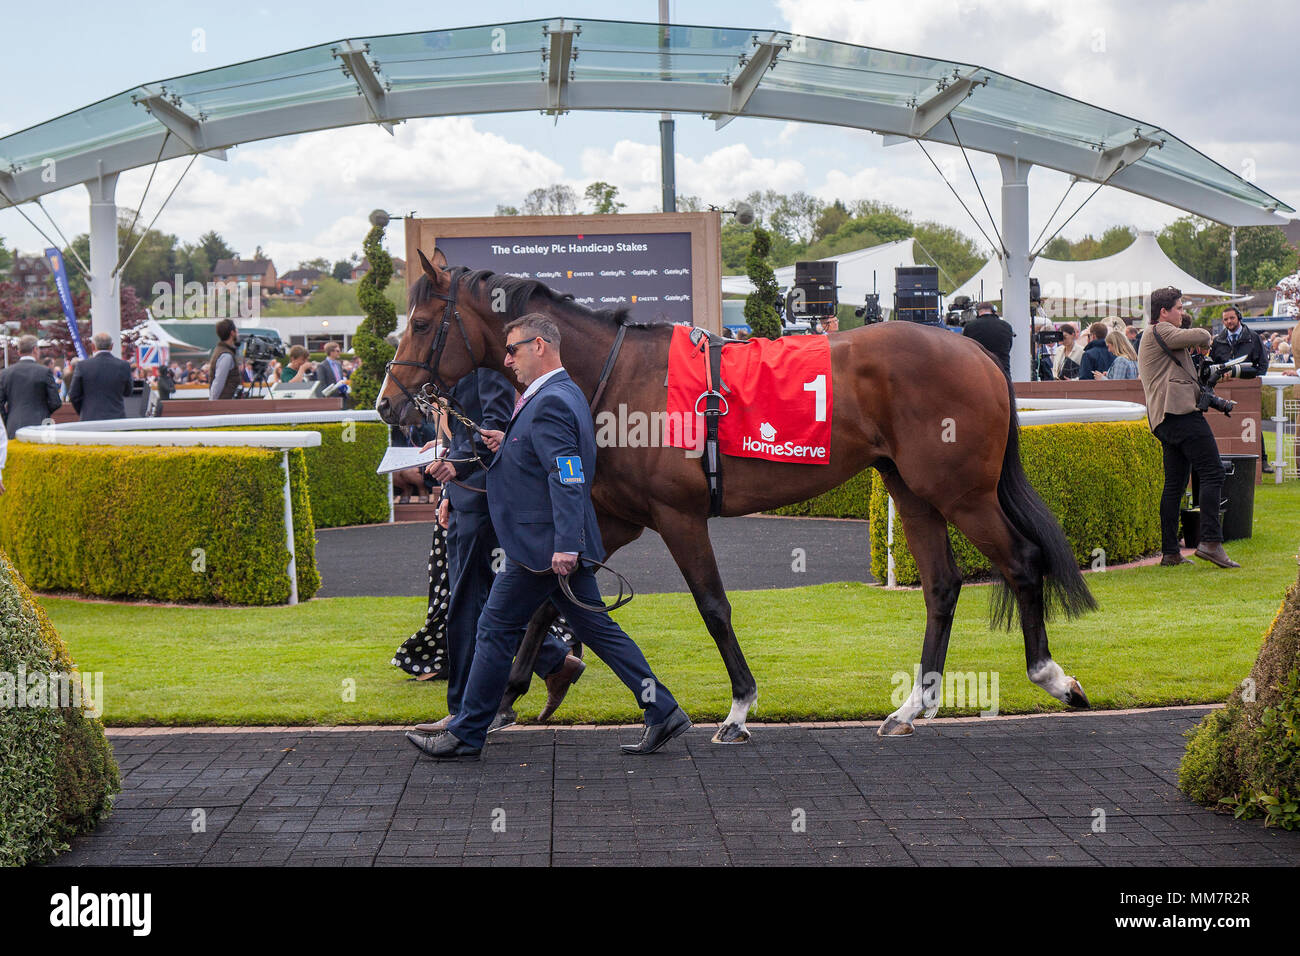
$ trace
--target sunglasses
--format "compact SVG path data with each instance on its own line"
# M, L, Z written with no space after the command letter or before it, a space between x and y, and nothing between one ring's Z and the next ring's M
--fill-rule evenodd
M529 339L524 340L511 344L505 346L505 353L511 357L515 356L518 349L523 346L531 343L539 339L547 342L551 341L540 334Z

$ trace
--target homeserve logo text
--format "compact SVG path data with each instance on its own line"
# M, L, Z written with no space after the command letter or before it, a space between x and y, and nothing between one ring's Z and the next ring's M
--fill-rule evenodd
M776 429L769 422L761 422L760 427L760 439L756 440L750 436L745 436L742 441L743 451L794 458L827 458L827 450L825 446L796 445L792 442L776 443Z

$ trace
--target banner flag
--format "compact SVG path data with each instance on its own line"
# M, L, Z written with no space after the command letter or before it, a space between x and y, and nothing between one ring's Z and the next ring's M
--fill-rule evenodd
M84 359L88 356L80 335L65 266L61 253L56 248L47 248L44 253L52 271L71 337L79 358Z

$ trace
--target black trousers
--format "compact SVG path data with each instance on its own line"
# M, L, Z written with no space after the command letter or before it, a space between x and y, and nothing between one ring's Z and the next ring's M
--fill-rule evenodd
M1179 552L1179 525L1181 500L1188 483L1191 469L1195 467L1199 482L1200 540L1206 542L1221 542L1223 538L1220 516L1221 495L1224 473L1217 443L1202 412L1169 415L1152 431L1162 445L1164 474L1164 484L1160 506L1162 553L1170 554Z

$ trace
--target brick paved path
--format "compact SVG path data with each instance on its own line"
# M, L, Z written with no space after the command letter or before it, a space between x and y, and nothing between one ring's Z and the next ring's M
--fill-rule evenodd
M1284 833L1203 810L1176 790L1176 768L1185 743L1182 734L1206 712L1207 708L920 723L913 739L877 739L874 725L756 726L751 746L719 747L708 742L714 728L701 725L648 759L621 756L616 744L637 738L635 728L518 728L494 735L480 763L437 764L419 755L394 728L110 732L124 775L124 791L111 818L56 861L58 865L200 864L327 865L457 864L822 864L980 865L1291 864L1300 863L1300 832ZM191 832L197 808L206 814L206 832ZM1105 832L1093 832L1096 809L1105 811Z

